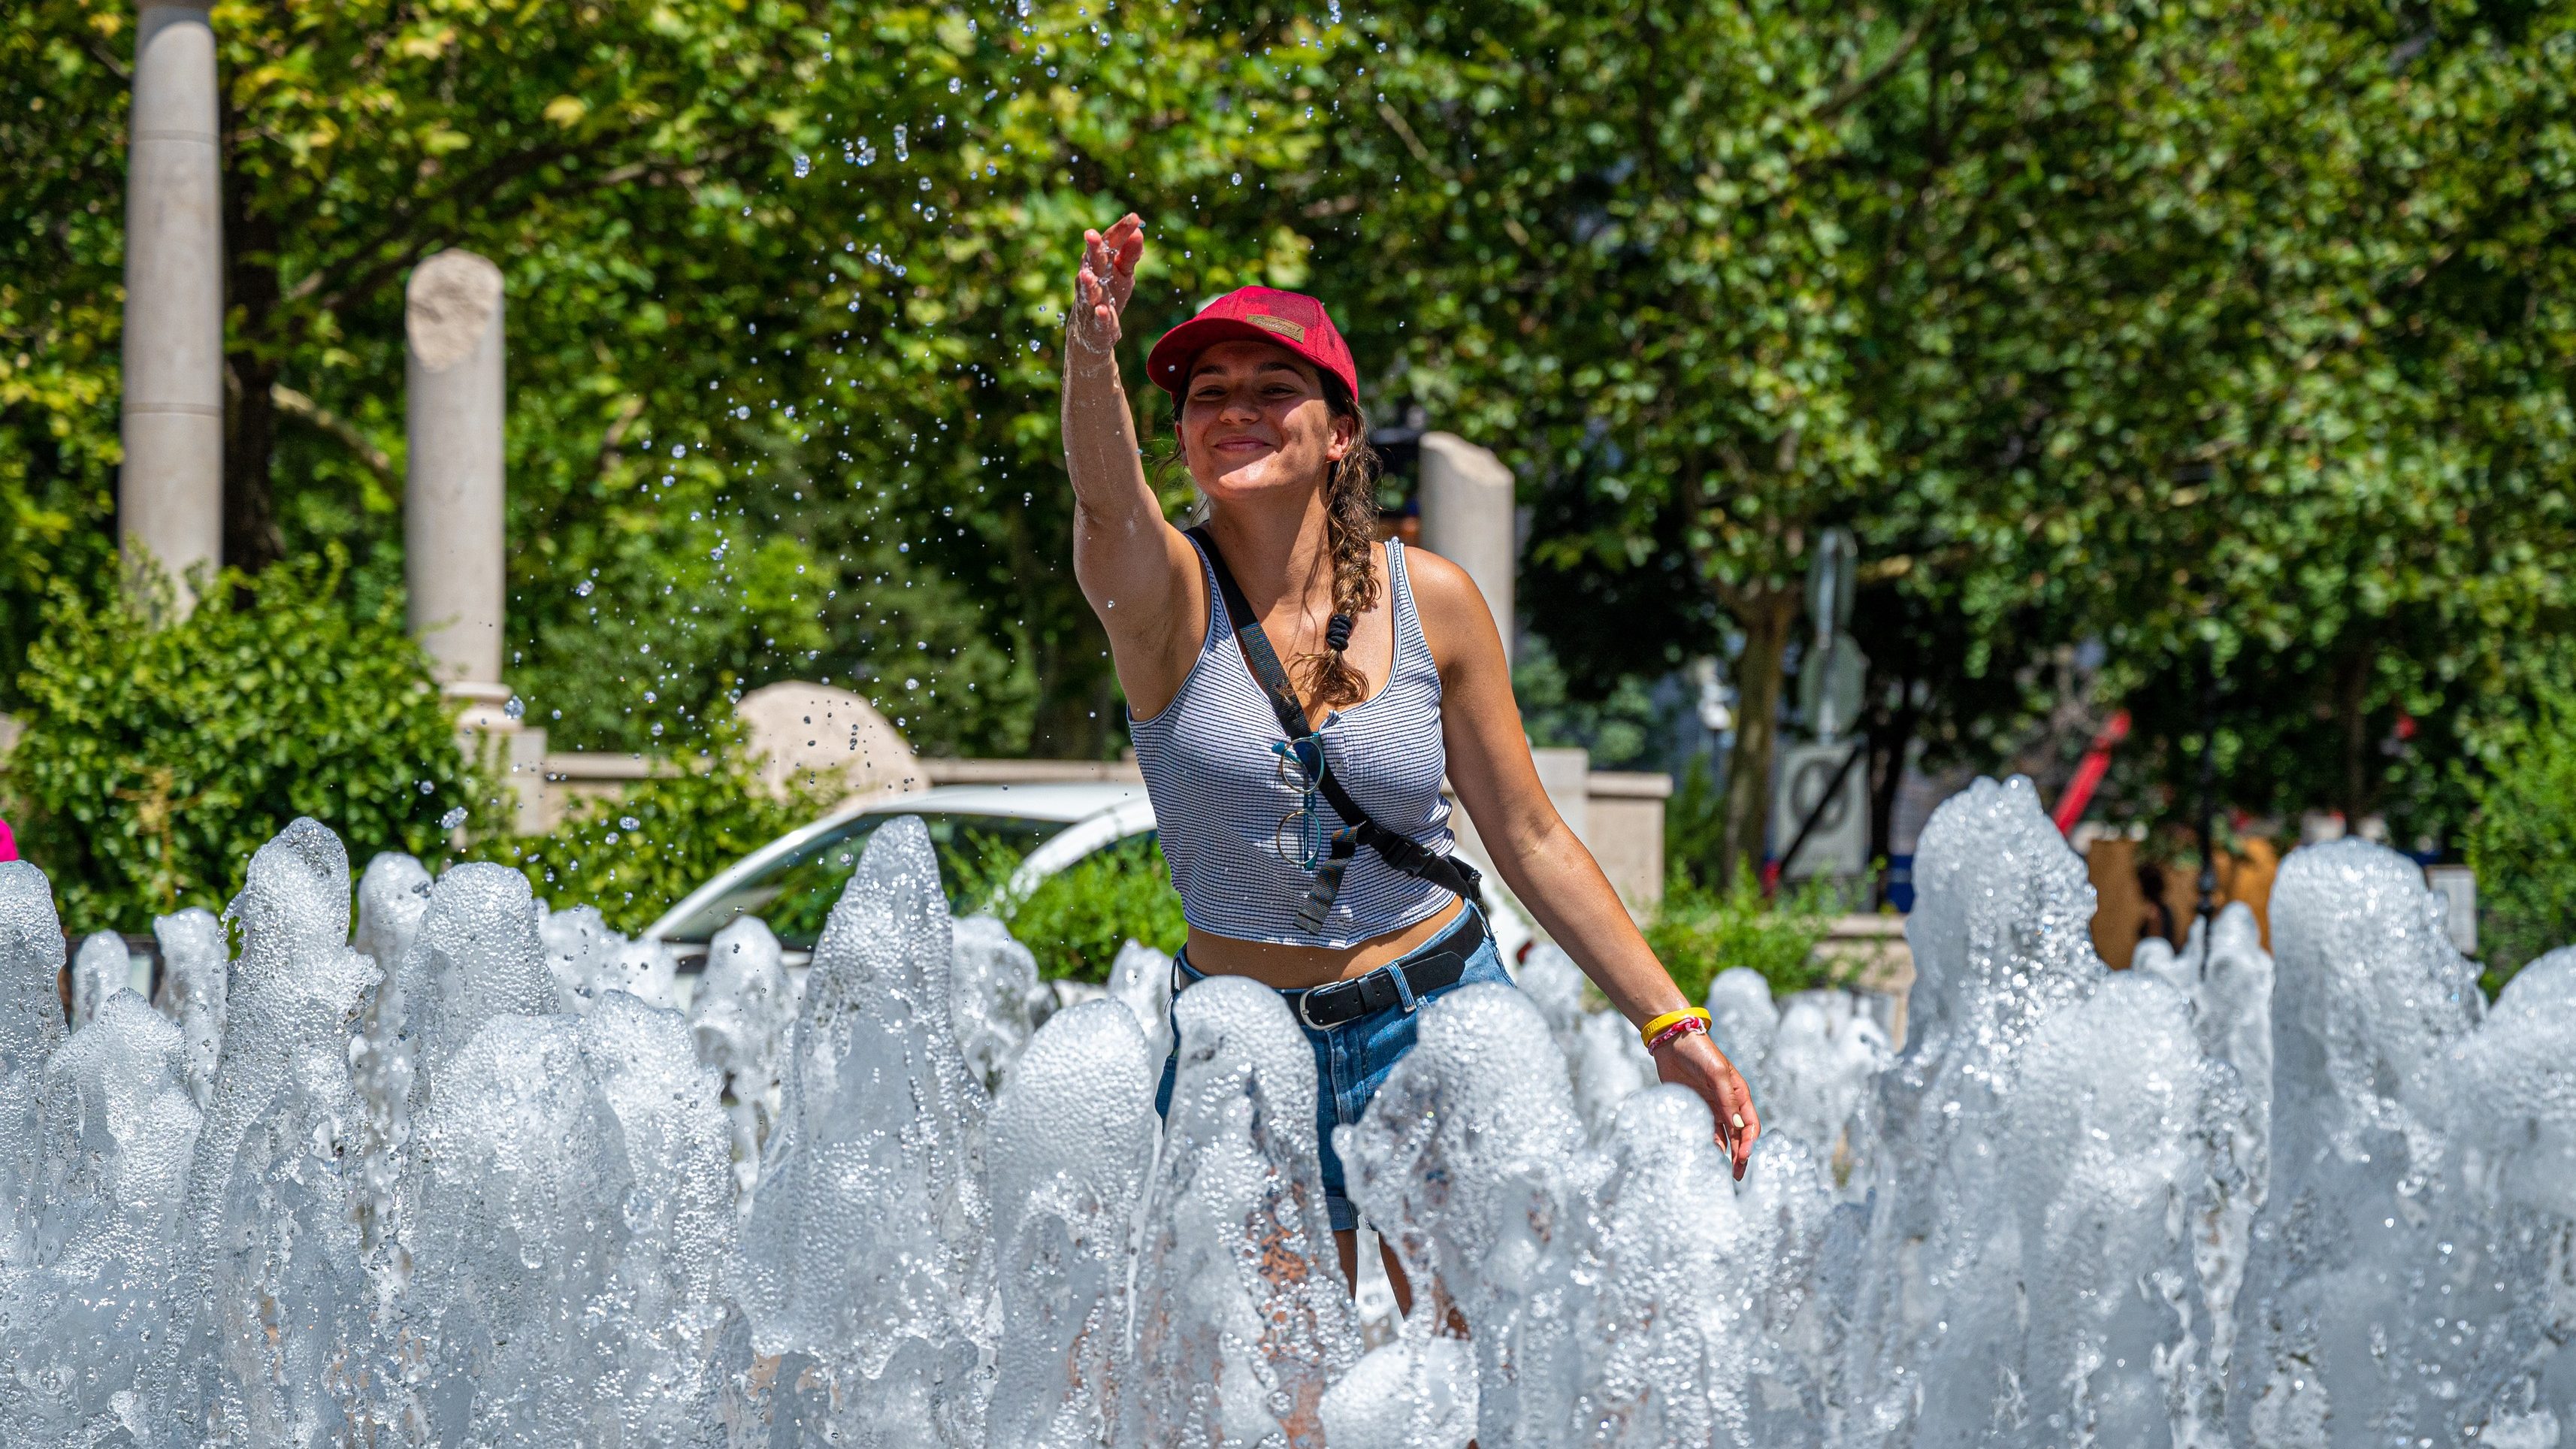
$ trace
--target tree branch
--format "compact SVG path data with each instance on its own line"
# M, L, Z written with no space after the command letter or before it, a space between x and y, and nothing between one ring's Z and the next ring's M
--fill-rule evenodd
M1416 159L1444 180L1454 179L1453 173L1436 159L1402 115L1390 103L1379 101L1376 108L1379 115L1399 136Z
M395 472L390 456L347 420L319 404L308 395L279 382L270 388L271 402L280 414L293 418L339 441L371 472L382 482L399 493L402 481Z
M622 461L622 445L629 431L645 410L646 402L642 395L629 395L604 434L598 457L597 474L605 480Z
M1888 55L1868 71L1849 81L1810 113L1813 119L1829 119L1864 97L1891 76L1912 54L1928 31L1935 12L1927 8L1900 36Z

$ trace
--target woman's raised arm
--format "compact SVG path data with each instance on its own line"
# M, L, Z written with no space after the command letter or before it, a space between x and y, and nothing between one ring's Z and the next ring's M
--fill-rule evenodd
M1139 717L1155 714L1177 693L1204 632L1179 625L1208 611L1204 582L1193 549L1164 519L1159 501L1147 480L1115 353L1144 245L1142 220L1130 213L1104 233L1087 230L1066 337L1062 426L1068 472L1076 497L1074 560L1077 580L1107 633L1122 686Z

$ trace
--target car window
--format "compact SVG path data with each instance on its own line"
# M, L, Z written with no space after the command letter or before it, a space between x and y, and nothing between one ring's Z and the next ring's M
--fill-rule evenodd
M743 914L761 917L787 948L811 949L876 829L905 812L861 815L740 882L666 933L666 940L700 943ZM993 815L920 812L940 859L943 888L953 912L967 913L981 906L1021 858L1067 827L1064 823Z

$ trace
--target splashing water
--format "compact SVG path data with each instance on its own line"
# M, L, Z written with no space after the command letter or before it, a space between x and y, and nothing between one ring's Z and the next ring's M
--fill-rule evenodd
M768 1415L821 1421L849 1442L892 1445L979 1444L990 1378L993 1261L983 1180L986 1092L968 1071L952 1025L948 987L952 930L928 833L916 817L903 817L875 831L815 949L794 1033L781 1116L763 1151L760 1191L744 1227L738 1294L754 1351L776 1363Z
M164 1382L176 1409L203 1412L209 1442L248 1445L360 1434L373 1419L370 1388L383 1382L361 1235L365 1111L349 1074L350 1041L377 970L349 947L349 867L342 843L318 822L300 818L254 854L245 886L227 911L242 933L214 1090L187 1174L183 1246L193 1283L174 1319Z
M33 1256L0 1294L0 1322L10 1330L12 1370L0 1380L0 1420L17 1427L11 1438L97 1443L142 1440L153 1424L134 1391L174 1308L181 1208L201 1117L181 1078L184 1045L180 1031L129 990L109 996L44 1066L41 1107L43 1154Z
M717 931L710 944L706 966L692 998L689 1018L698 1060L720 1074L730 1135L730 1150L739 1206L748 1211L757 1181L762 1148L777 1122L783 1101L782 1054L796 1003L779 941L762 921L745 916Z
M71 969L72 985L71 1030L76 1031L92 1019L109 996L128 987L132 960L119 933L103 930L84 938L74 955Z
M225 1026L230 953L218 918L202 908L190 908L155 920L153 929L164 959L163 981L153 1005L177 1024L183 1038L185 1082L200 1109L210 1104Z
M1313 1055L1276 993L1227 977L1182 994L1170 1120L1151 1109L1168 1033L1169 959L1131 943L1101 1000L1049 983L995 921L949 919L928 837L915 821L876 832L800 985L758 921L719 934L686 1018L670 1009L669 953L536 903L513 871L379 856L361 882L353 950L346 856L329 830L300 819L257 853L233 908L242 957L204 911L164 918L162 1011L100 977L68 1039L56 986L65 946L42 874L0 864L0 1439L23 1443L790 1445L1662 1446L2555 1445L2576 1390L2576 1107L2576 949L2533 962L2488 1009L2410 861L2357 841L2293 853L2272 897L2278 963L2241 906L2120 975L2093 956L2084 871L2018 782L1978 784L1937 811L1918 852L1911 1038L1895 1053L1867 1002L1830 991L1775 999L1752 972L1722 972L1709 1005L1771 1124L1742 1183L1731 1180L1697 1098L1665 1086L1560 952L1534 949L1513 987L1473 985L1432 1002L1366 1118L1336 1130L1354 1198L1421 1291L1392 1339L1365 1353L1321 1201Z
M1179 1062L1137 1270L1135 1361L1121 1442L1321 1445L1318 1405L1325 1390L1358 1356L1357 1318L1334 1256L1316 1141L1317 1082L1312 1054L1279 994L1243 977L1216 977L1187 990L1176 1002Z
M989 1418L990 1442L1059 1449L1113 1442L1120 1419L1120 1389L1125 1374L1132 1230L1156 1142L1151 1100L1157 1064L1129 1011L1118 1002L1103 1000L1073 1006L1049 1026L1020 1057L991 1114L992 1198L1001 1309L1000 1367Z
M956 922L950 989L951 1015L971 1074L989 1089L998 1087L1004 1067L1020 1051L1051 1002L1041 990L1034 955L995 917L980 914Z
M57 985L65 960L65 941L47 882L39 869L23 861L0 862L0 1273L20 1269L33 1260L33 1223L43 1204L38 1192L41 1135L39 1115L43 1069L65 1035Z

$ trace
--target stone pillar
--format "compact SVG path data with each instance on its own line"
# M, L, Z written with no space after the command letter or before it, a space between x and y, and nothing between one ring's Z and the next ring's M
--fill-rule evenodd
M409 629L427 652L444 694L467 702L460 719L469 752L496 751L517 798L503 805L507 821L476 819L467 829L542 830L543 730L522 728L502 676L506 560L504 442L506 408L503 279L493 262L469 251L446 250L426 258L413 271L406 290L408 408L405 533Z
M120 546L130 554L147 554L172 576L182 612L193 602L185 580L187 569L221 562L224 431L223 346L223 274L215 47L206 0L142 4L139 13L132 84L122 369L122 463L118 495Z
M1513 473L1494 453L1451 434L1431 431L1420 439L1419 490L1422 546L1461 567L1476 582L1496 620L1509 659L1515 652L1516 503Z
M407 286L408 458L405 505L406 580L410 628L431 656L436 676L452 695L499 700L509 696L500 683L504 594L504 337L502 278L493 262L470 252L451 250L431 255L414 270Z

